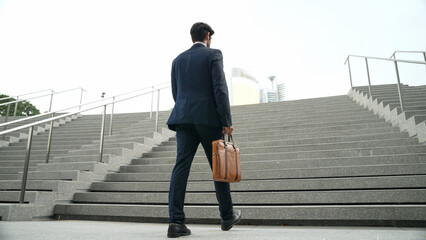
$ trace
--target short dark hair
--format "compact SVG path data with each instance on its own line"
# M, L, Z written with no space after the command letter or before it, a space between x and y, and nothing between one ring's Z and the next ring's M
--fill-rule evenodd
M214 32L212 28L207 24L202 22L198 22L192 25L190 32L191 36L193 42L199 41L202 42L207 34L208 33L210 33L210 38L214 33Z

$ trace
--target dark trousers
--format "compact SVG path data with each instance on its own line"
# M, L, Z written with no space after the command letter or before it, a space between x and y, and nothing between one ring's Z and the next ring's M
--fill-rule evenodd
M185 223L185 215L183 209L187 183L191 165L200 142L203 147L211 168L212 166L212 141L220 139L222 136L222 128L204 126L200 125L185 124L181 124L176 126L177 150L177 154L176 163L173 170L170 183L169 200L169 223ZM233 209L229 183L214 181L217 199L219 203L220 216L224 220L232 219Z

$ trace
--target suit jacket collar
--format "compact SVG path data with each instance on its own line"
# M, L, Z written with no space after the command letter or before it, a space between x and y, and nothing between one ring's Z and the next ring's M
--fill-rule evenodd
M191 46L191 50L193 48L204 47L208 47L201 43L194 43L192 47Z

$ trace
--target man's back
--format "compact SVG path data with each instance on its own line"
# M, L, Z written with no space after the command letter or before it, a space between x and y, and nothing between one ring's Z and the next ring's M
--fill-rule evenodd
M175 102L175 106L167 124L172 130L176 124L197 124L216 127L232 126L229 104L228 91L223 70L222 53L218 50L209 48L200 43L196 43L188 50L182 53L173 61L172 68L172 91Z
M216 50L208 48L201 44L195 44L192 48L180 54L172 63L172 71L176 79L177 89L177 98L182 97L187 97L191 96L193 98L208 99L206 98L214 99L211 72L211 62Z

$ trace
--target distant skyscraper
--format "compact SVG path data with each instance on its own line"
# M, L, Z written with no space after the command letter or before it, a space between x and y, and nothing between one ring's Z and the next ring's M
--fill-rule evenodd
M279 84L278 85L278 100L281 101L285 101L285 84L283 83Z
M271 76L267 78L270 82L270 86L268 83L269 86L265 88L260 90L260 102L263 103L282 101L286 100L285 99L285 87L284 83L280 84L277 84L277 81L275 76Z

